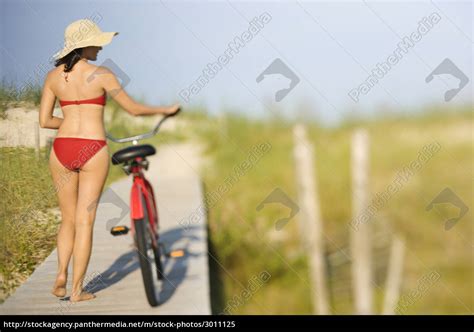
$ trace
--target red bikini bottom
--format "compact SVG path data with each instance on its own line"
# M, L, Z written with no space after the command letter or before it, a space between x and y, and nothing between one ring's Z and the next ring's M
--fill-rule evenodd
M105 140L88 139L71 137L57 137L54 141L53 146L56 156L63 166L69 169L69 170L78 172L101 148L107 145Z

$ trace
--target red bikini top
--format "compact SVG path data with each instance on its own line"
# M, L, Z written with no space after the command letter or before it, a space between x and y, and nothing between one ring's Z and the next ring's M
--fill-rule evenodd
M86 104L92 104L105 105L106 103L106 93L105 93L101 96L96 98L81 100L67 101L63 101L59 100L60 107L61 106L75 105Z

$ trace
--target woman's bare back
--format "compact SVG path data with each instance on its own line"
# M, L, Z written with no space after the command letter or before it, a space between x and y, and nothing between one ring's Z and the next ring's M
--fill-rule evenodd
M70 101L90 99L102 96L105 91L99 80L96 76L100 68L84 61L79 61L74 67L71 72L64 73L64 65L61 65L51 71L48 76L50 87L54 94L59 100ZM104 106L96 104L81 104L77 105L73 104L62 107L64 119L58 131L57 137L72 137L98 139L105 139L105 132L103 120L103 114Z

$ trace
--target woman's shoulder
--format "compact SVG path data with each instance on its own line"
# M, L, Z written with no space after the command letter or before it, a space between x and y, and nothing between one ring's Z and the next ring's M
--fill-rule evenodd
M46 81L50 81L62 74L63 69L60 67L64 66L62 65L59 66L52 69L48 72L47 73L45 79Z
M99 66L91 64L88 63L85 72L84 72L87 77L91 77L98 78L101 80L110 78L110 75L114 75L112 71L108 68L104 66Z
M93 64L87 63L87 70L89 71L96 72L100 74L109 74L113 73L108 67L100 65L100 66L95 65Z

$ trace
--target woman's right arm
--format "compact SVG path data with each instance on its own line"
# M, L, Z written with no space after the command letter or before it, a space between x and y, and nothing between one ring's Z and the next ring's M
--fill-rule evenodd
M55 116L53 116L54 106L56 99L56 97L50 87L50 74L48 74L45 79L42 91L40 106L39 115L39 124L41 128L58 129L62 123L63 119Z
M113 97L116 102L130 114L136 116L140 115L173 114L180 108L179 103L172 106L149 106L137 102L127 94L118 81L114 73L105 67L99 67L100 75L98 75L106 92Z

